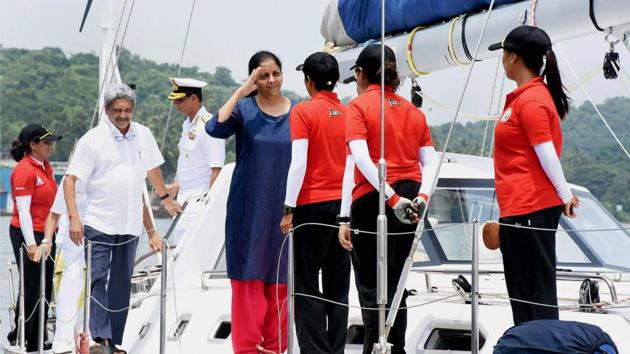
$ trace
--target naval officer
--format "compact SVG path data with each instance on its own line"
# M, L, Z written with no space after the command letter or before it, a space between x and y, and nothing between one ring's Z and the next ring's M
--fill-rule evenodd
M203 196L209 189L218 175L225 161L225 140L211 137L205 133L205 124L213 117L207 111L202 102L202 88L206 86L206 82L188 78L172 78L173 89L167 99L172 100L178 110L186 115L182 125L182 132L179 142L179 156L177 164L176 181L169 188L169 193L177 196L177 201L182 204L192 198ZM185 231L192 222L197 213L192 204L182 216L175 230L171 243L177 245L185 234Z

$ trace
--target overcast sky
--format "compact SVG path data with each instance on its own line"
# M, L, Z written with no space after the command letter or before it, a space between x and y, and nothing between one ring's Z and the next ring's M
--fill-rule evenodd
M232 0L228 1L198 0L195 6L189 39L183 62L184 67L193 65L213 73L216 66L228 66L237 82L247 77L247 61L256 50L266 49L277 53L283 61L285 74L285 88L306 96L302 76L293 70L307 55L322 48L324 41L319 32L321 15L327 0ZM100 1L95 1L82 34L78 30L86 0L1 0L0 5L0 42L2 46L34 49L48 46L59 47L68 53L89 52L98 53L100 13ZM184 41L192 0L136 0L123 47L146 58L161 62L178 63ZM602 63L603 56L608 47L600 33L560 43L580 75L584 75ZM454 107L461 92L467 68L453 68L434 73L420 80L425 93L445 106ZM487 114L497 61L493 59L477 63L462 111L466 113ZM608 97L628 95L620 80L608 82L599 74L586 84L597 104ZM453 114L428 101L424 109L432 125L453 119ZM630 72L630 55L620 45L619 49L623 67ZM569 85L575 81L566 64L560 59L565 83ZM354 95L354 84L340 85L338 90L341 96ZM571 94L577 104L586 99L579 90ZM508 81L505 86L506 91L514 88L514 84ZM403 95L408 96L408 84L401 89ZM630 81L626 81L626 86L630 87ZM118 1L121 8L124 1Z

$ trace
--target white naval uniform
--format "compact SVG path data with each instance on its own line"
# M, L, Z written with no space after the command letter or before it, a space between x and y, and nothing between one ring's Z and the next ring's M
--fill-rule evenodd
M84 286L84 271L85 261L83 245L78 246L69 238L69 223L64 195L63 180L60 184L50 212L61 215L56 236L56 242L61 251L64 263L62 278L56 296L56 320L53 350L58 351L74 348L74 339L75 327L79 309L79 298ZM77 180L75 187L77 208L80 218L83 219L85 209L86 189L85 182Z
M187 116L182 125L182 132L178 146L179 154L176 179L180 186L177 200L181 205L188 199L190 204L188 205L169 241L170 245L178 245L185 234L186 230L194 220L198 212L197 207L193 202L195 197L201 197L209 190L212 172L211 168L218 168L223 167L225 159L225 140L211 137L205 132L205 125L208 120L212 119L212 115L202 106L199 111L192 120Z

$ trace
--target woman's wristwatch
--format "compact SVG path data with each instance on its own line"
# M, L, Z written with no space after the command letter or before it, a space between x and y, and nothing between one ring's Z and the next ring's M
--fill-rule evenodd
M53 243L49 240L45 238L43 240L42 238L41 244L51 244Z

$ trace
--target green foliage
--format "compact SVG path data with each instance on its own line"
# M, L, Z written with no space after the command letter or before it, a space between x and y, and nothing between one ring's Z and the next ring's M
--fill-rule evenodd
M572 183L586 187L620 220L630 221L630 161L618 145L594 110L591 104L587 102L577 108L572 108L569 115L562 124L563 136L563 148L562 163L567 180ZM483 154L488 157L492 136L494 122L489 122L486 127L486 122L475 122L477 123L455 124L447 150L451 152L479 155L481 151L481 142L486 128L486 143ZM630 99L619 97L608 99L598 107L612 129L627 149L630 147L630 125L628 121L628 112L630 112ZM433 139L437 149L442 150L450 124L443 124L431 128ZM625 211L617 212L616 205L622 205Z
M32 122L38 122L64 137L56 146L51 160L65 161L76 140L88 130L93 117L98 91L98 58L95 54L83 53L68 56L59 48L45 48L41 50L14 49L0 47L0 152L6 152L11 141L16 137L23 126ZM123 50L119 62L119 69L124 83L136 83L137 105L133 119L150 127L160 146L164 138L163 152L166 162L162 170L169 180L175 173L178 154L177 144L181 133L181 124L184 117L166 98L172 86L169 78L176 76L177 64L160 64ZM229 69L218 66L214 74L199 71L198 67L182 67L179 76L195 78L209 83L203 90L204 105L211 112L216 112L238 86ZM235 145L232 137L227 143L227 163L235 160ZM304 99L287 90L286 96L298 102Z
M93 54L82 53L69 56L56 47L33 50L0 48L0 152L6 152L10 143L26 123L39 122L65 137L57 145L52 160L66 160L75 141L88 130L94 111L98 89L98 57ZM580 108L573 108L562 126L564 134L563 165L568 181L587 187L618 218L630 221L630 163L589 104L585 103ZM173 108L169 120L170 102L166 99L171 87L169 79L177 74L177 64L161 64L145 59L124 50L118 65L124 82L137 84L138 103L134 119L150 127L160 145L165 135L164 152L166 163L163 170L168 179L174 175L178 153L177 148L183 115ZM226 101L238 85L227 68L217 67L214 74L199 71L197 67L182 67L179 76L195 78L209 82L203 92L205 107L213 113ZM483 155L488 155L492 140L493 122L455 124L447 151L477 155L481 153L485 129L486 133ZM611 98L598 107L626 148L630 145L630 126L626 117L630 109L630 98ZM436 147L442 149L450 123L432 127L432 133ZM227 161L234 161L235 144L233 137L227 141ZM283 93L296 102L305 99L291 92ZM623 205L625 211L616 212L617 204Z

